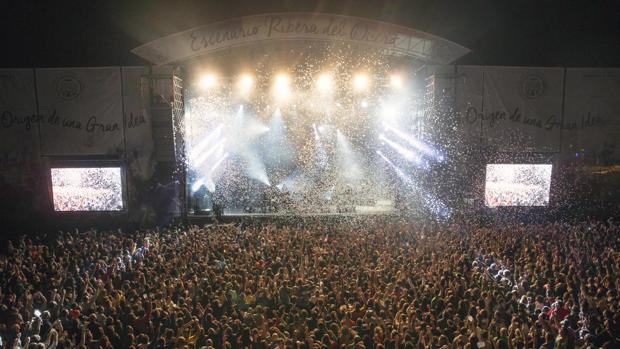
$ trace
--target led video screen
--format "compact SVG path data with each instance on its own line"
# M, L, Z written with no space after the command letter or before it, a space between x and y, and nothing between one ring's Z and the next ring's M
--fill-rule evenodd
M547 206L549 203L549 196L552 168L552 164L488 164L486 170L485 203L487 207L510 206Z
M120 167L82 167L80 168L51 168L52 191L54 211L120 211L124 209L121 171Z

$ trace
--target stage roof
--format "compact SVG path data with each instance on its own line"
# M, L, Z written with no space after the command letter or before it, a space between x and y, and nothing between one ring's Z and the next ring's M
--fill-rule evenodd
M363 46L399 57L407 57L427 63L438 64L448 64L469 53L469 49L453 42L421 31L389 23L358 17L316 13L272 13L245 17L204 25L170 35L152 41L131 50L137 55L155 64L181 64L195 58L240 47L259 46L274 42L289 43L341 43L348 45Z

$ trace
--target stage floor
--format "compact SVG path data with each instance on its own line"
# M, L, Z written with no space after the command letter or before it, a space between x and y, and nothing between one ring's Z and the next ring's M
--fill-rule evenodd
M224 210L222 217L238 218L247 217L303 217L326 216L351 216L374 215L395 215L399 213L393 206L391 201L378 201L376 206L350 206L355 208L355 210L343 211L339 210L337 206L328 206L321 210L306 211L292 210L286 210L271 212L245 212L242 210ZM201 218L206 217L212 217L212 213L208 211L189 215L189 217Z

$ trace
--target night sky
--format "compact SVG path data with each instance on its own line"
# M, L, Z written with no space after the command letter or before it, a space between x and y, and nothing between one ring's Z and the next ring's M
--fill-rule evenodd
M620 1L457 1L423 0L391 1L334 0L330 1L290 0L273 1L251 0L154 1L140 0L111 1L77 0L72 2L52 1L6 0L0 6L1 32L0 67L53 67L139 65L148 63L130 52L132 48L156 38L200 25L241 16L273 12L302 11L331 13L358 16L381 20L410 27L443 37L470 48L473 52L459 60L458 64L540 66L565 66L620 67Z

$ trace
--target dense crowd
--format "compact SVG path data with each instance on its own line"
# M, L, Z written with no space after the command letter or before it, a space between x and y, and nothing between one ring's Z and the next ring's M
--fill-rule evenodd
M470 224L412 224L396 221L361 219L338 224L236 226L226 225L128 233L95 231L63 233L46 242L24 238L8 243L0 262L0 333L3 348L431 348L503 349L620 348L620 227L610 222L559 223L542 225L495 223L489 227Z

